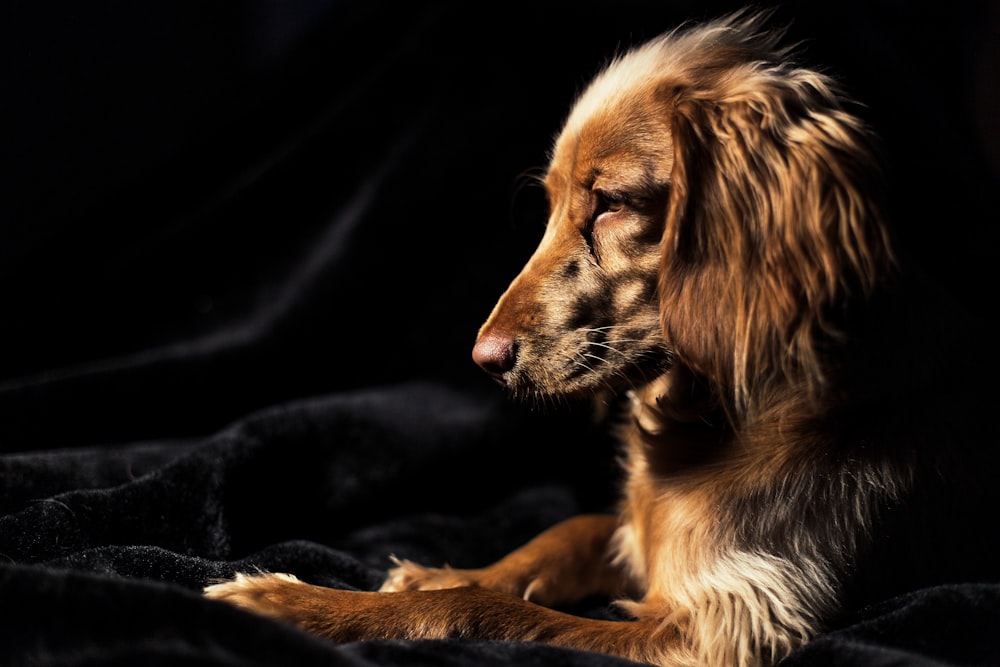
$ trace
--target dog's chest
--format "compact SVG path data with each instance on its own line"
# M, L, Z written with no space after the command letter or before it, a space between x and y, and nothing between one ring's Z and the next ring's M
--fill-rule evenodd
M644 586L654 582L662 584L675 578L689 575L694 569L706 562L719 545L718 508L723 490L711 477L711 466L705 463L706 449L680 424L667 424L658 417L655 405L635 401L629 422L618 432L622 443L625 478L621 504L621 523L617 538L618 557L624 561Z

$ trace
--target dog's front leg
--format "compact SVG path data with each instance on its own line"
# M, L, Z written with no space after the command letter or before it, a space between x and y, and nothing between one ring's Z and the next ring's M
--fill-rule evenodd
M620 655L634 660L655 662L678 642L679 634L656 619L637 621L614 621L585 618L550 609L498 591L477 587L391 592L360 592L328 588L304 583L289 575L262 574L258 575L238 575L234 580L208 587L206 595L264 615L288 621L314 633L337 642L377 639L430 639L459 638L541 642Z
M626 579L621 568L611 561L610 542L617 525L615 517L603 515L581 515L566 520L548 529L523 546L491 565L478 569L428 568L409 561L398 561L381 588L383 592L414 590L430 590L469 586L484 588L505 592L545 606L555 606L575 602L591 595L621 595L629 592Z

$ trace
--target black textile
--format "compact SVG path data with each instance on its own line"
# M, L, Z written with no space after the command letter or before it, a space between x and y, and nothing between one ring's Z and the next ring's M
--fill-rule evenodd
M613 444L573 407L512 405L468 357L476 330L541 236L545 197L530 184L575 94L612 52L687 20L710 17L737 6L710 2L501 5L258 0L246 3L12 3L0 21L5 141L0 243L0 665L615 665L625 661L550 647L485 641L371 642L334 646L289 627L200 598L199 588L238 569L264 568L330 586L370 589L378 586L393 554L428 564L483 565L568 515L612 508L618 480ZM895 213L905 243L970 307L984 312L994 300L1000 149L996 132L999 12L987 3L927 8L906 2L802 2L778 7L810 63L824 65L868 106L861 109L884 138ZM1000 665L1000 565L996 579L915 591L856 613L786 661L790 665ZM581 603L577 613L616 619L604 600Z

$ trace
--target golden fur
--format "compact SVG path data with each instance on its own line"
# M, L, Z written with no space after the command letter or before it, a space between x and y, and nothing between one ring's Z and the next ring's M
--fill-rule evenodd
M975 513L998 507L988 476L996 443L980 432L985 396L967 379L980 371L980 346L944 295L911 271L893 247L871 135L830 78L796 65L760 15L740 14L669 33L615 59L580 96L556 141L544 182L552 210L543 240L479 333L473 357L517 398L533 399L613 393L627 397L627 413L618 427L626 476L619 516L581 515L558 525L498 562L478 570L435 569L399 560L378 594L340 591L307 585L286 575L245 576L207 588L207 595L295 622L332 639L465 637L531 640L606 652L659 665L771 665L834 625L844 609L916 586L974 576L996 542ZM613 596L635 620L618 622L581 618L550 609L594 594Z

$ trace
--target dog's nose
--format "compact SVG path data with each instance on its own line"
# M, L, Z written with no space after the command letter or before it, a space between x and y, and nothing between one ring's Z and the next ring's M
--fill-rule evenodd
M472 356L475 363L497 380L502 381L504 374L515 366L517 355L517 345L513 339L505 335L493 332L489 332L483 335L478 339L473 348Z

